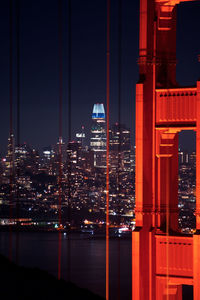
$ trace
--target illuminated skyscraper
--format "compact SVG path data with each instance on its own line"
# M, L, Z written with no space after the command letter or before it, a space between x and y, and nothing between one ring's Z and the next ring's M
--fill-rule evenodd
M83 125L81 128L81 132L80 133L76 133L76 139L79 143L80 141L81 147L85 147L85 136L86 138L85 132L85 128Z
M103 168L106 167L106 128L105 113L104 106L101 102L101 104L97 103L98 104L94 104L92 115L92 119L91 138L90 145L91 149L94 153L94 167L99 167Z
M130 129L129 129L123 124L116 123L110 127L110 150L117 151L126 151L130 150Z
M10 176L10 174L14 172L14 168L15 154L15 143L14 136L15 135L11 134L8 139L8 149L6 157L6 175Z
M130 158L131 151L130 130L125 125L117 123L113 124L115 125L112 125L109 131L110 133L110 162L111 168L114 168L128 171L131 167Z

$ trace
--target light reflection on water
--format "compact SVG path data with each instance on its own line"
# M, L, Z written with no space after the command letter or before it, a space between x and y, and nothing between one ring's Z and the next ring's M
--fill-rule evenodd
M95 237L88 234L71 234L70 243L71 255L70 259L71 265L71 281L81 287L86 288L101 296L105 297L105 238L101 237ZM35 233L36 232L26 233L24 232L19 234L19 261L20 265L31 267L37 267L47 271L56 276L57 275L58 249L58 233L51 232ZM121 295L120 299L131 300L131 239L120 239L120 245L118 239L111 238L110 241L110 299L117 299L118 285L118 265L119 252L120 254L120 291ZM62 264L62 278L67 279L68 269L68 236L63 234L62 235L62 256L61 260ZM1 232L0 237L0 253L7 256L9 252L9 232ZM13 258L15 261L15 255L16 233L13 233Z

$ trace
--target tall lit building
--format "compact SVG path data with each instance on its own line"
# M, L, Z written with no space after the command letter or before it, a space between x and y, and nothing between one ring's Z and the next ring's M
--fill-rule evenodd
M112 125L109 131L110 133L110 164L111 168L124 170L126 171L130 170L131 166L130 156L131 150L130 129L128 129L124 124L114 123L116 124Z
M94 154L94 167L106 168L106 127L105 114L104 105L101 103L96 103L98 104L94 104L92 115L92 123L91 134L90 147Z
M119 151L126 151L130 150L130 129L128 128L123 124L116 123L110 127L110 150Z
M81 131L82 132L76 133L76 139L79 143L80 141L81 147L85 147L85 139L86 137L85 132L85 128L82 124Z
M15 154L15 146L14 135L12 134L11 133L8 139L8 146L7 150L8 149L6 157L6 175L10 176L11 173L14 172L14 168Z

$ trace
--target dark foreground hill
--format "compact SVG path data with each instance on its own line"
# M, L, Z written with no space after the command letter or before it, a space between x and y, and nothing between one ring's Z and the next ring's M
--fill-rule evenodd
M104 298L100 297L85 289L82 289L71 283L69 283L63 280L58 280L53 276L44 271L34 268L30 268L20 267L13 263L12 263L6 258L0 255L0 287L1 299L30 300L34 299L35 300L58 300L62 299L69 300L81 300L85 299L90 300L104 300Z

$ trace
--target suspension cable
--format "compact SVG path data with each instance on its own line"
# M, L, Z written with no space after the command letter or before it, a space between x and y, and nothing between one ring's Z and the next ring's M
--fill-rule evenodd
M20 147L20 0L16 1L16 23L17 51L17 146ZM19 222L20 206L20 202L19 200L20 196L19 187L20 167L19 160L17 160L17 176L16 180L18 180L17 189L17 195L16 210L17 224L16 243L16 263L19 264Z
M58 205L59 209L58 214L59 212L58 242L58 279L62 278L61 277L61 238L62 238L61 234L62 214L61 208L62 200L62 100L63 94L62 96L63 90L63 86L62 82L63 78L62 59L62 0L59 0L58 5L59 5L58 10L58 16L59 18L58 22L59 24L58 28L59 32L59 177L58 181L59 189L59 201Z
M107 129L106 127L107 132L106 155L106 300L109 300L109 110L110 90L110 0L107 0L107 41L106 62L106 99L107 109L106 113Z
M121 45L122 39L122 2L123 1L119 0L118 9L118 127L119 133L118 154L118 159L117 180L117 188L118 194L117 192L118 198L118 226L120 226L121 218L121 212L120 207L121 209L120 196L120 181L121 161L121 111L121 62L121 53L122 43ZM118 291L117 296L118 300L120 300L120 249L121 247L120 242L120 238L118 238Z
M71 19L71 0L68 0L68 147L71 140L71 88L72 64L71 59L72 61L72 40ZM67 246L68 254L68 263L67 261L68 267L68 281L71 281L71 229L71 157L70 153L68 157L67 174L67 189L68 193L67 197L68 209L68 229L69 227L68 234L68 238L67 242L68 248Z
M9 81L9 142L8 146L9 172L9 218L10 222L9 229L9 259L12 260L12 226L13 212L12 208L13 202L13 181L14 153L14 147L13 142L14 144L13 133L13 78L12 80L13 74L13 59L12 55L13 45L13 2L14 1L10 0L9 7L9 37L10 41L9 50Z

